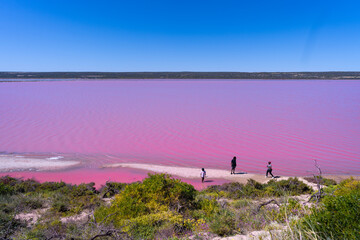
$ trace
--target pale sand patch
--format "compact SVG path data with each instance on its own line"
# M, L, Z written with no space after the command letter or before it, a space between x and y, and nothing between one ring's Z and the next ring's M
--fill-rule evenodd
M114 164L107 164L102 166L105 168L110 168L123 167L128 168L139 169L157 173L163 173L173 175L180 177L189 178L200 178L201 168L192 168L186 167L170 166L150 164L126 163L118 163ZM254 174L240 174L230 175L229 171L218 169L205 169L207 178L211 178L234 179L246 179L251 178L257 176ZM265 180L263 175L262 179Z
M20 213L15 216L15 219L22 220L20 221L25 221L33 226L38 220L49 208L43 208L45 209L40 209L32 211L33 212L24 213Z
M360 176L356 175L330 175L327 174L323 175L323 177L332 179L336 181L338 183L342 181L351 177L355 179L356 180L360 180Z
M28 158L30 157L21 157L5 155L1 156L0 154L0 172L18 171L29 170L36 170L40 171L51 170L55 170L73 167L78 165L81 163L78 161L63 161L52 158L53 159Z
M158 173L163 173L185 178L200 178L200 173L201 169L199 168L180 167L176 166L170 166L150 164L128 163L117 163L113 164L106 164L101 167L108 168L112 168L121 167L137 169ZM207 178L213 178L224 179L235 182L246 183L249 178L261 183L264 183L270 180L272 178L265 178L265 175L250 173L239 173L231 175L230 171L219 169L205 169ZM297 178L310 186L315 190L316 188L316 184L311 183L300 177ZM279 180L285 180L289 178L288 176L282 176L275 179Z

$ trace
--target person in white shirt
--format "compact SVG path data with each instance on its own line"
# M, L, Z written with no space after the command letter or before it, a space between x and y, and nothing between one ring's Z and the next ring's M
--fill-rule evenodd
M206 172L203 167L202 170L200 174L202 181L203 184L206 174Z

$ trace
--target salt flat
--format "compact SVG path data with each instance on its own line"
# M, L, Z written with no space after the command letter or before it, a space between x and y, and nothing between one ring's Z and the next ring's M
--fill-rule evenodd
M35 158L16 156L0 155L0 172L19 171L26 170L30 170L35 171L33 170L41 171L52 170L56 170L68 168L76 166L81 163L77 161L68 161L60 160L52 158L53 159L45 158Z

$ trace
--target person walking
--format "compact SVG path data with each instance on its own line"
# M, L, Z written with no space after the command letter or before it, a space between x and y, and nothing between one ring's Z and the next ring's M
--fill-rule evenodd
M203 184L206 174L206 172L203 167L202 170L200 174L202 182Z
M231 174L235 174L236 162L236 157L235 155L231 161Z
M272 167L271 162L268 162L266 174L266 178L267 178L269 173L272 177L273 179L274 177L272 173Z

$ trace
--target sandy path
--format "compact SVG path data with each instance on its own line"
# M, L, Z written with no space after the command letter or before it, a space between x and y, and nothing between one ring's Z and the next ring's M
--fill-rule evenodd
M173 166L169 166L150 164L126 163L117 163L115 164L111 164L103 165L103 167L108 168L124 167L127 168L139 169L151 172L160 173L164 173L186 178L200 178L200 174L201 168L193 168ZM246 179L257 176L254 174L240 174L230 175L229 171L218 169L205 169L206 171L207 178L212 178L233 179L231 180L238 179ZM262 178L264 179L264 175Z
M120 167L138 169L156 173L164 173L180 177L187 178L200 178L200 168L194 168L173 166L169 166L150 164L126 163L118 163L112 164L103 165L104 168L113 168ZM260 174L248 173L243 173L243 172L231 175L230 171L218 169L206 169L207 178L212 178L225 179L230 181L243 183L247 183L248 179L253 179L260 183L264 183L270 180L272 178L265 178L265 176ZM316 184L311 183L307 181L301 177L297 177L302 181L313 188L315 191L316 187ZM285 180L289 178L288 176L280 176L275 179L281 180Z

